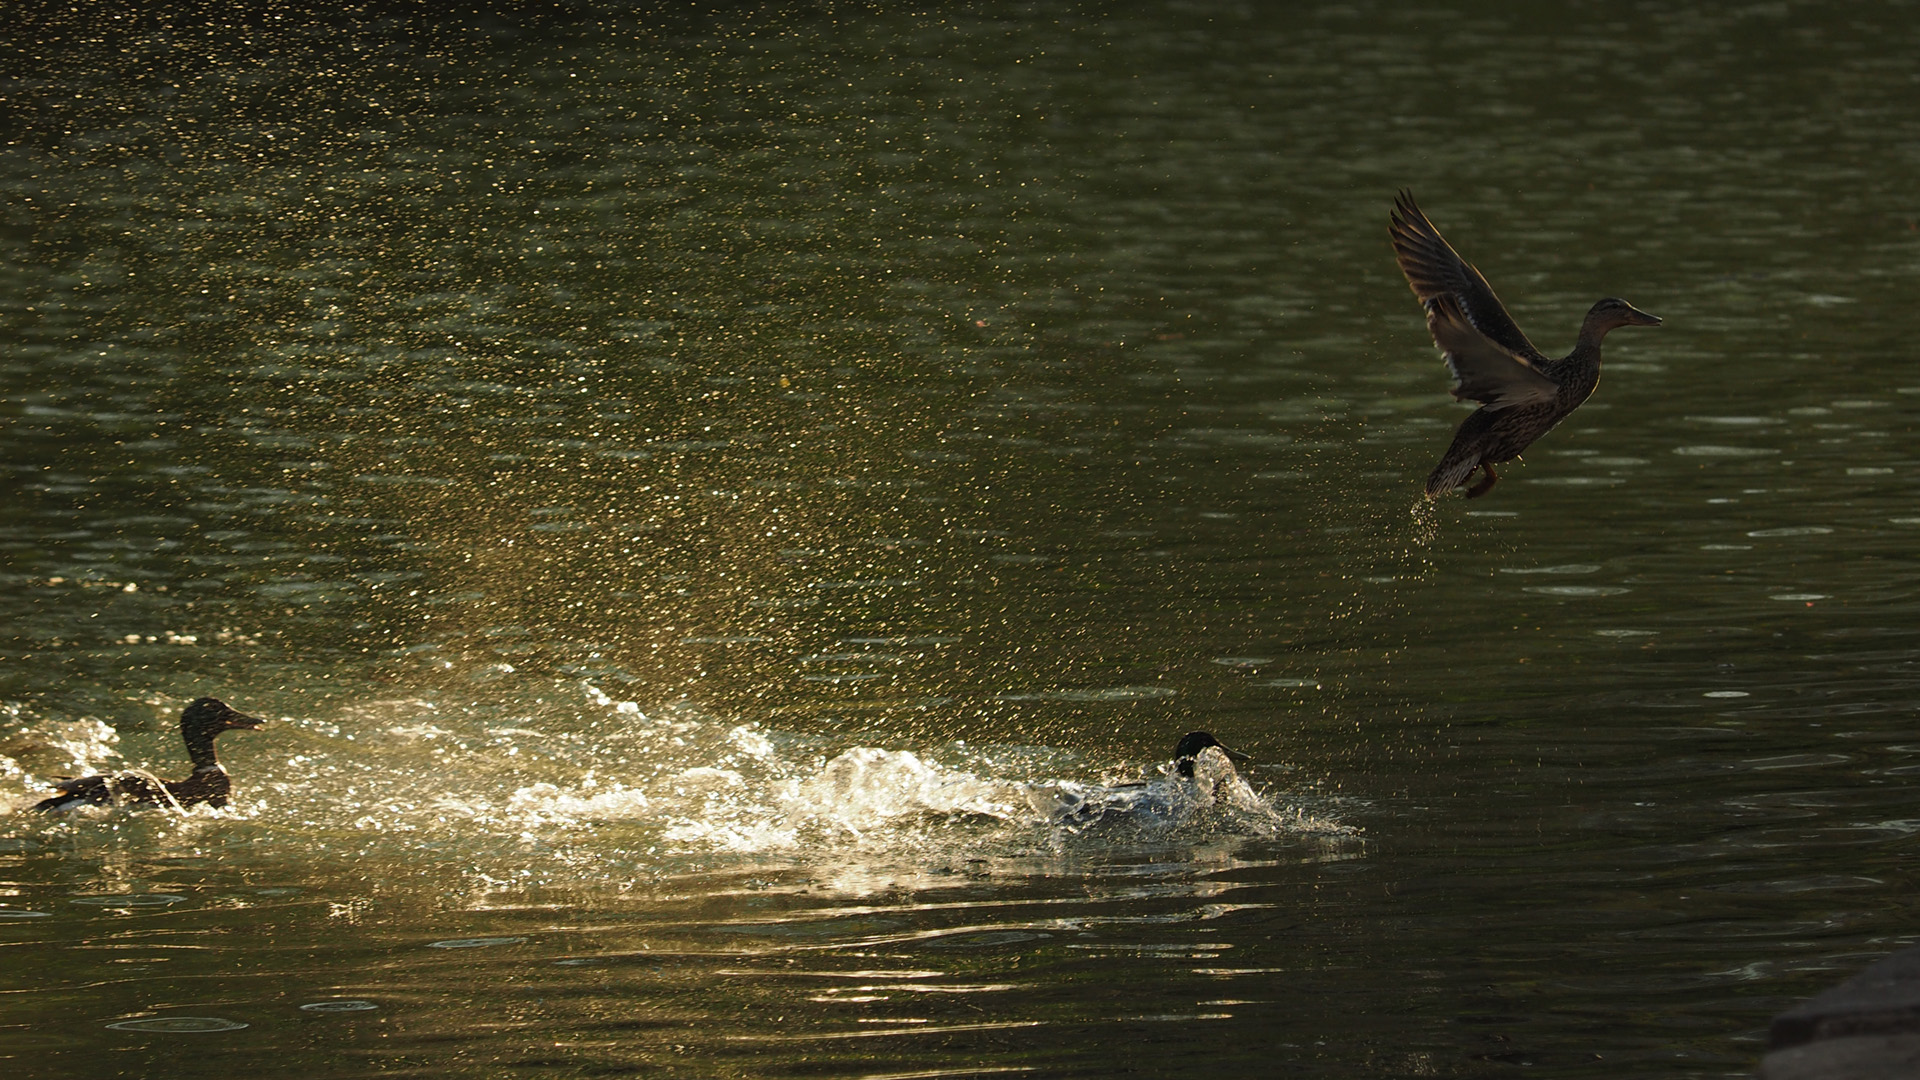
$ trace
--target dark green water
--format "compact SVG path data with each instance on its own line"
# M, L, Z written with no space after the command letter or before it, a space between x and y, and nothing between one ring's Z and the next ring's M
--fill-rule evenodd
M120 766L185 771L171 718L206 692L274 721L221 742L240 797L228 812L0 818L0 1053L12 1075L531 1076L1743 1076L1774 1011L1916 937L1920 668L1914 278L1920 274L1920 25L1909 6L1777 4L1711 11L1194 5L724 8L423 20L367 8L330 22L278 7L223 20L30 7L11 32L0 165L0 463L0 793L24 806L53 776ZM1385 240L1386 211L1406 185L1546 352L1560 354L1593 299L1620 294L1667 323L1613 335L1600 392L1483 499L1418 511L1420 483L1462 415ZM1137 776L1194 727L1251 752L1257 792L1165 825L1067 830L1035 817L1025 794Z

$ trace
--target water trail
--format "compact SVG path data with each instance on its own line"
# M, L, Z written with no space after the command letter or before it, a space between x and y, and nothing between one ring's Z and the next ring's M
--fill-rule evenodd
M947 857L1178 845L1238 838L1249 842L1349 835L1351 830L1287 792L1253 788L1217 750L1201 754L1193 778L1180 777L1165 763L1124 782L1102 782L1069 750L954 744L889 748L730 721L684 702L649 710L574 683L572 700L519 710L408 699L357 704L327 719L280 718L275 741L234 752L235 801L229 809L188 808L171 828L141 827L128 834L205 849L256 845L304 859L425 860L469 866L490 878L569 873L618 878L726 856L790 858L827 847L880 855L931 851ZM54 821L23 812L0 823L8 836L98 829L103 821L138 818L138 811L91 807ZM0 773L9 801L28 806L44 781L10 757L0 758ZM1 737L0 747L38 746L69 727L33 722ZM113 743L92 728L82 755L93 765Z
M1414 544L1418 547L1423 548L1430 546L1438 536L1440 527L1439 512L1436 500L1424 495L1418 496L1409 509L1408 516L1412 528L1411 533Z

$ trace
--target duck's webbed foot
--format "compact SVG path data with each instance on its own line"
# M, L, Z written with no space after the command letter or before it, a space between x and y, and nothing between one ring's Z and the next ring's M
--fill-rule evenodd
M1498 480L1497 475L1490 464L1483 462L1478 467L1484 473L1483 478L1465 491L1465 498L1474 499L1484 495L1494 487Z

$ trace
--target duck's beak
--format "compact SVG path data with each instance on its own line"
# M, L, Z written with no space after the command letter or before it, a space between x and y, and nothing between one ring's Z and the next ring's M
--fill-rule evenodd
M1663 320L1659 317L1639 310L1628 305L1628 325L1651 326L1656 326L1661 324Z
M1238 763L1249 763L1253 760L1250 755L1230 748L1224 745L1216 744L1218 748L1232 761Z
M224 719L229 729L256 730L262 727L267 722L263 719L236 711L230 711Z

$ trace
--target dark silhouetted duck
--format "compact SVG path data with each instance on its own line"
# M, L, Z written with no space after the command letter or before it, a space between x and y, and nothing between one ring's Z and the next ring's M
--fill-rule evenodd
M1047 820L1077 830L1096 825L1166 826L1176 824L1195 812L1213 804L1217 790L1227 782L1243 787L1232 762L1251 759L1223 745L1211 733L1196 731L1184 735L1176 745L1171 765L1161 765L1159 777L1110 785L1087 785L1068 781L1029 785L1025 789L1029 805ZM1205 760L1205 769L1195 768Z
M1662 321L1617 298L1600 299L1586 314L1574 349L1563 359L1551 360L1541 354L1520 330L1481 274L1454 251L1414 202L1411 192L1401 191L1391 218L1390 233L1398 264L1427 314L1428 327L1455 378L1454 397L1483 404L1458 429L1451 446L1425 483L1427 498L1437 498L1461 484L1478 468L1484 476L1465 492L1468 499L1484 495L1498 481L1492 465L1511 461L1583 403L1598 385L1602 340L1610 330L1624 326L1653 326Z
M61 811L84 805L130 804L187 807L205 803L218 808L227 805L231 786L229 777L216 758L215 739L223 731L259 729L265 721L237 711L214 697L202 697L187 705L181 715L180 730L195 770L188 779L169 783L142 772L130 771L65 780L54 786L59 793L32 806L35 811Z
M1249 756L1226 747L1211 734L1202 730L1186 733L1176 745L1173 762L1177 775L1191 779L1195 774L1195 759L1206 748L1218 748L1228 759L1238 762L1246 762L1251 760Z

